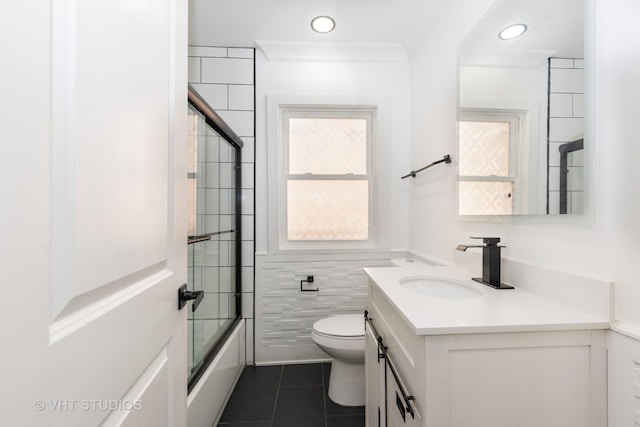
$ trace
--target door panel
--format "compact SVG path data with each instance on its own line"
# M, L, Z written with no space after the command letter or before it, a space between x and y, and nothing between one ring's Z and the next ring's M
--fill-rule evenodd
M166 346L152 362L121 399L122 404L113 404L114 409L104 421L103 426L115 425L134 426L168 426L170 415L168 402L162 397L168 397L165 391L169 389L169 359L168 350ZM155 409L154 411L144 411L144 404Z
M10 111L8 126L2 128L3 154L0 177L3 202L0 279L18 298L0 312L0 322L5 350L0 358L0 382L13 385L0 391L3 424L15 426L171 425L182 426L186 424L186 311L177 309L177 288L186 281L186 112L187 2L183 0L131 1L80 1L17 2L0 19L0 46L7 61L24 69L2 76L2 111ZM24 36L15 36L28 24L29 29Z
M168 158L170 139L167 130L170 92L170 0L164 0L145 7L132 8L125 2L55 2L52 49L53 71L52 75L54 116L52 127L53 148L59 153L52 161L54 194L53 207L56 214L54 228L61 231L52 241L56 261L66 267L57 271L53 295L63 295L52 309L55 317L75 298L106 285L115 288L132 285L146 278L133 275L152 266L159 271L167 261L168 229L168 188L157 184L168 180ZM103 298L104 291L90 296Z

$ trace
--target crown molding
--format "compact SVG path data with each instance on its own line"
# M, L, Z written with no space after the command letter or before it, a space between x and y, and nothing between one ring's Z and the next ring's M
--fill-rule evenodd
M274 61L345 62L409 62L403 45L399 43L323 43L268 41L259 40L255 42L258 49L262 51L269 60Z

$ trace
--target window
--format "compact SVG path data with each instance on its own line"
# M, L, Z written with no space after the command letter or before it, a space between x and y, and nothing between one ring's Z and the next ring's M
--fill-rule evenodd
M520 115L516 112L480 110L462 112L459 123L459 170L458 211L460 215L509 215L513 213L519 196L518 167L518 155Z
M372 221L373 192L372 157L374 110L363 108L318 107L314 108L292 107L281 109L282 137L282 166L281 189L283 196L281 210L281 239L285 246L299 246L303 242L330 242L337 246L358 242L372 242Z

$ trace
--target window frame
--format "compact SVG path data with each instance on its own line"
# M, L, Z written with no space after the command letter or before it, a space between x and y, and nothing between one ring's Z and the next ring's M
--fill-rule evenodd
M520 151L524 149L523 132L523 125L526 119L525 112L518 110L494 109L472 108L460 109L458 121L458 126L463 122L507 122L510 124L509 141L509 174L505 176L489 175L462 175L458 172L457 177L460 182L513 182L512 207L512 215L521 211L521 203L526 200L525 187L521 179L521 160ZM460 154L460 147L458 150ZM484 216L484 214L477 214Z
M376 247L375 207L375 168L376 116L377 108L374 106L297 104L299 105L279 105L279 117L278 158L279 162L278 185L279 198L278 205L278 250L326 250L371 249ZM364 240L288 240L288 182L293 181L323 181L339 180L366 181L368 186L368 238ZM288 126L290 118L315 118L322 118L365 119L367 128L366 167L366 174L289 174L289 141Z

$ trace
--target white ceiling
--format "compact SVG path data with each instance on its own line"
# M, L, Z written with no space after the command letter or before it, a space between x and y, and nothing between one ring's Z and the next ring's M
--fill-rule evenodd
M494 6L471 32L462 44L475 48L492 49L505 51L508 49L522 51L546 51L555 57L582 58L584 54L584 0L503 0ZM528 27L528 31L522 37L508 41L500 40L497 36L498 32L508 26L516 23L525 23Z
M189 41L191 45L204 46L255 47L257 41L266 41L290 43L321 43L325 44L390 43L401 44L408 56L429 36L441 38L441 34L429 34L430 24L439 18L439 11L449 0L189 0ZM583 0L499 0L474 30L473 41L467 44L476 47L500 49L507 45L521 50L556 51L568 56L578 57L581 53L582 44ZM497 31L514 22L525 22L530 28L525 37L506 43L497 39ZM311 18L319 15L331 15L336 21L336 30L329 34L318 34L310 29ZM559 39L562 45L553 45ZM581 50L577 54L575 45Z
M438 9L444 4L443 0L190 0L189 21L190 25L189 40L190 45L210 45L244 47L254 46L256 40L287 42L352 43L401 43L407 48L426 34L431 20L436 19ZM330 15L336 20L336 30L329 34L318 34L310 29L310 20L317 15Z

